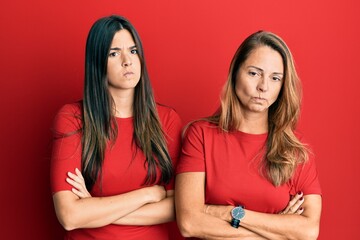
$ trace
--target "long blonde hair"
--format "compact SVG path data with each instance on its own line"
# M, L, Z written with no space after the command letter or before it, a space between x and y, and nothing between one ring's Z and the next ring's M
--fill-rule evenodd
M282 57L284 68L283 86L275 103L270 106L268 114L268 136L266 144L266 151L264 155L264 164L265 173L268 178L275 186L279 186L285 183L291 178L298 163L308 160L308 148L298 139L294 133L300 113L301 97L301 84L296 72L292 55L284 41L279 37L271 32L259 31L246 38L235 53L230 66L228 78L223 90L221 98L221 105L217 112L207 120L218 124L223 131L235 131L240 127L241 117L241 107L235 91L235 86L237 74L239 69L253 51L260 46L267 46L278 52Z

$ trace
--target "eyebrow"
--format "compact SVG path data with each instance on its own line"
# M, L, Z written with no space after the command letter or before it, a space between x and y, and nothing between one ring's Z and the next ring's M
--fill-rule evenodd
M122 49L118 47L113 47L115 48L110 48L110 50L117 50L118 51ZM135 45L128 48L131 49L131 50L137 48L137 46Z
M246 68L254 68L258 70L263 72L264 70L258 67L251 65ZM282 75L284 74L280 72L274 72L271 74L275 74Z

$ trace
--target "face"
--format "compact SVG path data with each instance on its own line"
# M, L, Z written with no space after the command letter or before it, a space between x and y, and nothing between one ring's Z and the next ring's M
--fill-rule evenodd
M107 75L108 79L109 89L112 93L119 91L129 90L133 91L135 87L138 83L141 75L141 65L136 44L135 43L132 36L128 30L123 29L119 31L115 34L111 44L110 51L108 56Z
M250 113L267 113L269 108L276 100L282 87L284 66L281 55L276 51L266 46L261 46L252 51L247 59L240 68L237 74L235 90L243 111Z

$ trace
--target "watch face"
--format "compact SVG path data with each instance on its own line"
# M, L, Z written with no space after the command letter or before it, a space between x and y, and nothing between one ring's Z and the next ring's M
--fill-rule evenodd
M243 208L241 207L236 207L232 209L231 213L232 217L238 220L240 220L245 216L245 212Z

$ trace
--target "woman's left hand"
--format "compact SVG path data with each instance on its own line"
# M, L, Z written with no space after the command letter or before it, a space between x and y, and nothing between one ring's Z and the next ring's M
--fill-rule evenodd
M304 200L303 193L301 192L299 192L292 197L287 206L283 211L279 212L279 214L296 214L300 215L303 213L304 209L302 206L303 202L304 204Z
M66 180L69 184L73 186L72 191L72 192L80 198L87 198L92 197L90 193L88 191L86 187L84 179L80 171L76 168L75 170L75 174L68 172L68 176L66 179Z

